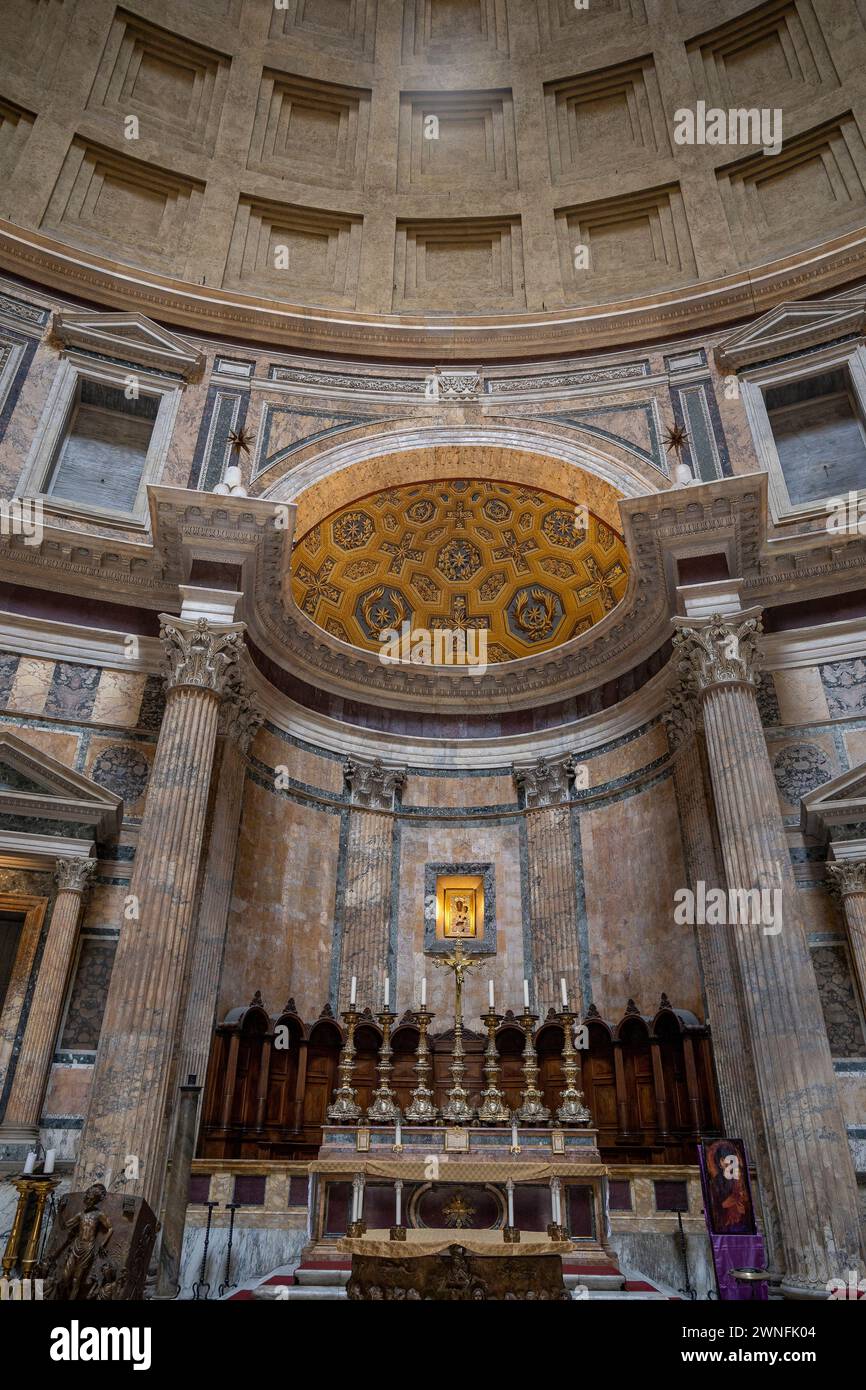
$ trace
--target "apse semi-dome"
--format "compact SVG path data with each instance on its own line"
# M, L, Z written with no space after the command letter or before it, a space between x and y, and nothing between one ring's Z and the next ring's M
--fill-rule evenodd
M381 653L385 634L408 623L411 630L486 631L488 662L505 662L543 652L583 634L610 612L625 594L629 561L622 535L588 509L527 483L455 479L443 481L422 481L374 493L337 510L298 539L292 557L292 592L299 609L330 635L358 647Z

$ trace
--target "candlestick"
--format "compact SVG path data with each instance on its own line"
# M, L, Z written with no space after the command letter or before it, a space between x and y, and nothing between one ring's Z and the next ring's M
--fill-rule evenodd
M580 1068L580 1058L573 1044L573 1031L575 1015L565 1008L558 1016L563 1029L564 1036L562 1058L562 1067L565 1085L560 1092L561 1105L557 1108L556 1119L558 1123L568 1125L588 1125L593 1118L584 1103L583 1091L579 1088Z
M390 1041L391 1027L397 1015L386 1008L377 1018L382 1030L382 1041L377 1069L379 1083L373 1094L372 1102L367 1111L367 1122L372 1123L392 1124L397 1120L399 1112L396 1097L390 1085L390 1074L392 1070ZM386 997L388 980L386 976Z
M356 1001L357 980L355 976L351 976L350 995L350 1005L354 1008Z
M507 1124L511 1113L497 1084L499 1069L495 1038L496 1027L502 1018L491 1009L482 1017L488 1029L488 1040L484 1062L485 1088L481 1094L481 1103L478 1113L478 1120L484 1124ZM491 995L493 988L491 981L490 989Z
M523 1058L523 1069L525 1085L521 1093L521 1105L515 1113L518 1120L528 1124L547 1124L550 1119L550 1112L543 1102L543 1096L537 1085L537 1081L539 1070L532 1037L533 1024L538 1020L526 1007L519 1020L525 1034L525 1044Z
M426 1085L431 1068L427 1038L427 1032L430 1022L434 1016L426 1010L426 1006L423 1002L416 1016L419 1030L419 1039L414 1068L418 1077L418 1083L411 1093L410 1104L405 1113L405 1119L412 1124L433 1124L439 1112L433 1103L433 1091ZM422 983L422 995L426 993L423 987L426 981Z
M390 1228L389 1235L391 1240L396 1241L406 1241L406 1229L402 1223L402 1195L403 1183L401 1179L395 1180L395 1225Z
M567 1235L563 1228L562 1223L561 1182L559 1177L554 1176L550 1180L551 1204L551 1214L552 1218L547 1228L548 1237L552 1240L567 1240Z
M452 1051L451 1073L453 1084L449 1090L447 1102L442 1111L443 1118L453 1124L468 1124L475 1118L475 1110L469 1103L469 1096L462 1084L466 1068L464 1063L462 1008L462 989L466 971L482 964L478 958L473 959L465 953L460 940L451 954L434 958L434 966L451 969L455 976L455 1007L454 1040Z
M506 1243L520 1243L520 1231L514 1226L514 1204L513 1200L514 1184L512 1179L508 1178L506 1182L507 1208L507 1224L503 1230L503 1237Z
M524 1009L529 1010L529 990L528 979L523 979L523 991Z
M353 1008L344 1012L342 1016L347 1028L346 1038L340 1057L338 1069L340 1084L335 1091L334 1102L327 1108L327 1120L342 1124L358 1123L363 1112L356 1102L356 1092L351 1083L355 1057L354 1046L354 1035L359 1015ZM355 992L355 978L352 977L352 991L353 997Z

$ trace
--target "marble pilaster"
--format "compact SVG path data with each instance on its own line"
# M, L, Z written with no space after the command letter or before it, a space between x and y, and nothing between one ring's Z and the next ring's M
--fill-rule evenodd
M580 1016L589 1001L582 999L580 951L575 919L577 897L571 823L571 789L574 767L571 757L551 761L541 758L532 766L513 767L513 778L525 799L530 924L537 1009L543 1014L550 1008L561 1008L561 980L566 979L571 1007Z
M778 1203L784 1293L792 1297L826 1297L827 1281L863 1265L855 1176L779 807L756 699L759 622L753 611L700 621L676 620L675 646L680 674L700 699L723 865L729 891L762 889L778 895L782 913L770 929L760 922L736 921L724 927L739 968L744 1014Z
M167 657L167 701L150 779L124 922L110 985L75 1181L77 1188L99 1179L109 1184L125 1171L124 1192L141 1196L157 1211L164 1175L167 1097L191 938L220 703L241 647L242 625L162 616L161 635Z
M339 1009L348 1008L351 977L356 976L358 1006L378 1009L382 1003L382 981L389 962L393 842L393 814L396 798L406 779L405 769L384 766L378 758L368 762L353 758L344 763L344 773L351 798L345 869L345 888L339 986Z
M839 890L855 979L862 1006L866 1010L866 860L841 859L827 865L827 873Z
M74 959L83 904L96 863L93 858L69 857L56 860L55 877L57 892L4 1118L3 1133L6 1138L13 1131L22 1136L36 1137L43 1097L47 1083L68 982Z

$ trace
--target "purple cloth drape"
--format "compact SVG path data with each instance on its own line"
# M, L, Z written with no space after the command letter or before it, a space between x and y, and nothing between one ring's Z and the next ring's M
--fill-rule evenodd
M768 1283L744 1284L730 1278L730 1269L751 1268L762 1269L766 1267L766 1256L763 1236L759 1233L752 1235L711 1235L710 1239L720 1301L766 1300L768 1296Z

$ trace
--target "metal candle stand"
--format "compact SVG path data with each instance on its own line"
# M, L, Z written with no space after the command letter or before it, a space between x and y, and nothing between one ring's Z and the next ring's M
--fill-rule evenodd
M411 1093L411 1102L405 1113L404 1119L411 1124L434 1124L439 1112L434 1103L434 1094L427 1084L431 1070L430 1055L427 1039L427 1032L434 1016L423 1004L415 1014L419 1030L419 1042L414 1069L418 1077L418 1083Z
M521 1094L521 1104L515 1113L516 1119L525 1124L547 1124L550 1120L550 1110L543 1105L544 1098L537 1085L539 1070L532 1036L533 1026L538 1019L526 1006L518 1019L525 1034L525 1044L523 1056L523 1071L525 1084Z
M209 1247L213 1210L220 1204L215 1201L207 1201L205 1204L208 1210L203 1253L198 1281L193 1284L193 1301L208 1300L211 1284L205 1281L205 1276Z
M504 1093L498 1088L497 1079L500 1071L495 1039L496 1029L502 1018L492 1007L481 1017L488 1031L488 1041L484 1059L484 1073L486 1085L481 1094L481 1103L478 1113L478 1119L481 1124L501 1125L511 1123L511 1112L505 1101Z
M233 1201L225 1204L230 1213L230 1219L224 1282L219 1286L218 1293L221 1298L228 1289L237 1287L236 1283L230 1279L233 1236L236 1210L241 1207L241 1203Z
M351 1083L355 1063L354 1035L360 1013L353 1007L343 1012L342 1016L347 1028L346 1038L341 1054L338 1068L340 1083L335 1093L334 1102L327 1108L327 1119L331 1122L339 1124L359 1123L363 1111L356 1101L356 1092Z
M399 1115L399 1109L396 1096L390 1085L390 1074L392 1070L390 1039L393 1022L397 1014L385 1008L377 1017L382 1030L382 1039L377 1070L378 1085L373 1094L372 1103L367 1109L367 1123L387 1124L396 1123Z

